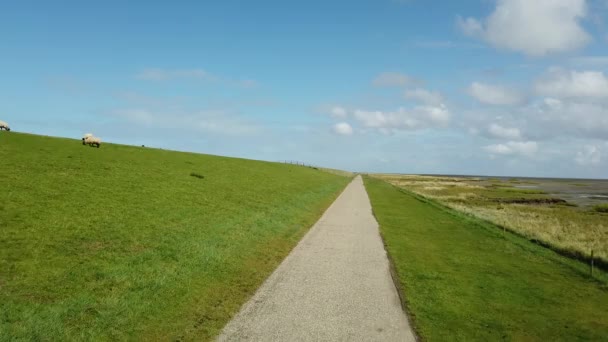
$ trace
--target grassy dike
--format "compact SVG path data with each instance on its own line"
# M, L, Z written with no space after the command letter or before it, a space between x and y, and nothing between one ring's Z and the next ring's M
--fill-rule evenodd
M100 149L82 146L80 141L23 134L0 132L0 340L207 340L217 335L224 325L283 259L347 184L350 178L298 166L109 144L104 144Z
M498 228L481 221L467 217L433 203L423 201L381 180L365 177L364 181L389 254L417 333L425 340L434 341L457 340L464 341L489 340L602 340L608 336L608 276L598 270L594 278L589 277L589 266L559 255L552 251L509 233L505 234Z

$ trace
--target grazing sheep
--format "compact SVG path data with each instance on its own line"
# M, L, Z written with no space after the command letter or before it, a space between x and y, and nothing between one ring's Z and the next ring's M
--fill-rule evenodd
M0 130L5 129L3 130L10 131L10 127L9 127L8 123L4 122L5 121L0 121Z
M84 135L82 139L82 144L85 145L86 145L86 144L85 140L94 136L93 135L92 133L87 133L85 134Z
M100 147L101 143L101 139L97 137L91 136L86 137L82 138L83 145L89 144L87 145L91 146L95 146L94 145L98 148Z

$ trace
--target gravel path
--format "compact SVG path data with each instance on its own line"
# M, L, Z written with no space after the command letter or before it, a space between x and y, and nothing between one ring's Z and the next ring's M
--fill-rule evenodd
M249 302L242 307L240 312L224 329L218 340L223 341L416 341L402 308L390 274L388 261L361 177L357 176L319 220L291 253L266 281Z

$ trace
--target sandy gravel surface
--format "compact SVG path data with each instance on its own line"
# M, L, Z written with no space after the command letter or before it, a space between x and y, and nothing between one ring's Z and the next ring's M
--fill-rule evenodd
M291 253L267 280L248 303L244 305L239 313L224 329L218 340L223 341L416 341L402 308L390 274L388 261L361 177L357 176Z

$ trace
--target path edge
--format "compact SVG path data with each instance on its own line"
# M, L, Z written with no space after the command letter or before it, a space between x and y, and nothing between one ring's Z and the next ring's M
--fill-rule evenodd
M211 341L217 342L224 333L225 330L242 311L251 304L251 300L258 294L259 290L267 284L275 274L291 256L296 249L304 242L316 226L318 222L322 220L331 207L333 207L335 202L340 198L351 183L354 182L357 176L361 176L363 178L360 174L356 174L350 178L350 180L338 193L337 191L334 198L321 214L315 222L308 228L306 232L277 266L264 280L252 294L239 308L230 318L220 330L218 335L214 336L209 340Z
M409 324L412 329L413 334L416 341L423 341L420 336L418 327L413 319L415 316L409 308L409 303L406 298L404 289L399 280L398 272L397 270L391 254L388 249L384 234L382 232L380 223L377 217L370 197L366 185L366 179L371 177L367 175L362 176L364 188L370 200L370 204L373 216L378 224L378 230L389 264L389 269L392 281L400 301L402 311L404 312Z

